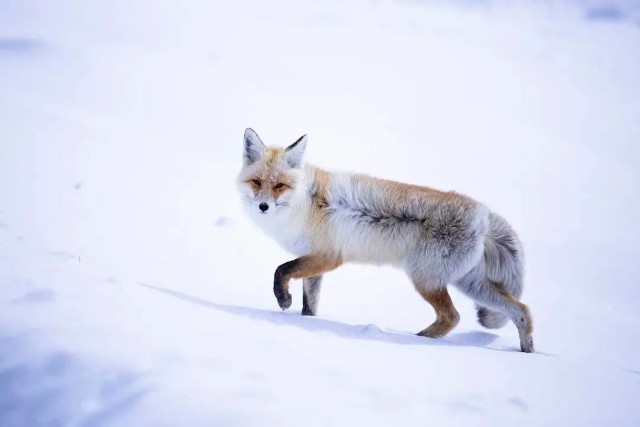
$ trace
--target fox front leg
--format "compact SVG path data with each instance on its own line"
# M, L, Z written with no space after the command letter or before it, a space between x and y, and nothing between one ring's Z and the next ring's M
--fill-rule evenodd
M285 263L277 268L274 275L274 294L281 309L285 310L291 306L292 300L289 290L289 283L291 279L307 279L321 275L336 268L342 264L340 257L323 255L307 255Z
M274 284L273 291L279 305L282 310L288 309L292 303L292 298L289 292L289 285L290 277L288 273L292 267L292 263L296 263L296 259L279 266L276 270L274 276Z
M321 285L322 275L312 277L303 279L303 302L302 315L307 316L315 316L317 313L317 307Z

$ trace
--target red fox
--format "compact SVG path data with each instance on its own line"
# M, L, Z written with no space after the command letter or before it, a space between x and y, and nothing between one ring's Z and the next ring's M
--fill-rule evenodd
M435 310L437 320L417 335L434 338L443 337L457 325L459 318L446 286L451 284L475 301L479 323L486 328L501 328L510 318L518 328L521 351L533 352L532 322L528 307L519 301L523 287L524 263L523 250L517 235L506 221L479 202L461 194L390 181L358 174L329 172L302 162L308 135L301 137L286 148L266 147L254 130L248 128L244 135L243 166L238 178L244 208L259 227L297 258L278 266L274 275L274 295L283 311L291 306L290 279L303 279L303 315L316 315L322 275L348 262L394 265L406 272L417 291Z

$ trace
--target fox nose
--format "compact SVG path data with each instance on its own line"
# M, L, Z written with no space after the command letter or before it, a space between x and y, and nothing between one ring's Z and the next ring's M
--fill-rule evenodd
M263 202L259 204L259 209L263 212L267 211L269 209L269 205L267 203Z

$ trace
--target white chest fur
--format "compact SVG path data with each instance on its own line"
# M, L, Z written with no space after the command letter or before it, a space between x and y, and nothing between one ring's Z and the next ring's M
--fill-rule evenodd
M261 221L263 218L256 218L256 221L261 229L268 235L279 243L282 248L294 255L298 256L307 255L310 251L310 245L303 231L303 225L298 223L297 219L289 217L278 220L268 220L264 218L266 221Z
M292 233L284 233L274 237L283 248L294 255L301 256L309 253L310 249L310 246L306 238L300 234L296 235Z

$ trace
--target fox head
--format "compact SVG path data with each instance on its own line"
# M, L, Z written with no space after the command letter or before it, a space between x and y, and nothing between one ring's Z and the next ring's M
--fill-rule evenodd
M243 166L239 176L238 183L244 207L248 210L249 215L260 221L266 221L277 218L286 218L304 191L302 182L304 175L302 168L302 160L306 146L307 135L304 135L286 148L265 146L255 131L248 127L244 135Z

